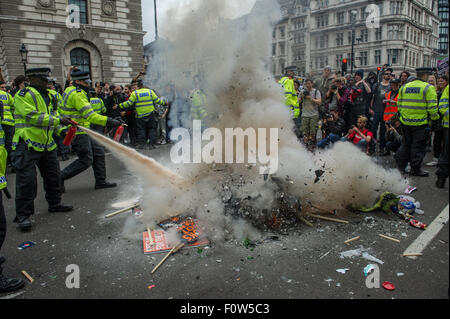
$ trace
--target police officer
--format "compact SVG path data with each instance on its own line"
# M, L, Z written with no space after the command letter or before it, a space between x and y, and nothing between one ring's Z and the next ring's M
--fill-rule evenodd
M395 157L399 169L403 174L409 161L411 168L410 175L415 176L426 177L430 174L421 170L421 165L426 152L426 147L428 135L427 130L429 126L429 118L433 121L439 120L437 105L437 96L435 87L427 83L428 78L433 72L433 68L416 68L417 78L401 87L398 98L398 106L399 118L402 124L403 138L402 144Z
M285 100L285 105L291 108L293 115L294 121L297 127L299 127L300 110L300 106L298 98L297 91L295 88L294 77L295 76L294 69L287 67L284 78L283 76L278 83L284 88Z
M5 136L5 147L8 153L7 162L8 167L11 163L10 156L12 149L12 141L14 134L15 123L13 115L14 102L13 98L10 94L6 92L6 83L1 81L0 82L0 102L3 106L3 117L1 122Z
M60 117L59 111L63 103L62 97L60 93L56 91L56 84L55 79L50 79L48 85L48 91L52 98L53 109ZM68 155L69 151L69 147L63 144L64 138L61 133L65 127L61 127L58 131L53 134L54 139L57 144L58 154L63 162L69 160L69 156Z
M443 115L442 124L444 131L444 147L438 161L436 174L438 178L435 185L439 188L444 188L447 179L449 175L449 121L449 85L447 85L442 94L441 98L439 102L439 112Z
M190 93L190 100L191 106L190 110L191 120L195 120L206 121L208 116L206 109L207 98L206 96L200 87L201 85L200 76L196 75L193 80L194 85L194 89ZM206 126L206 123L202 123L202 128Z
M71 72L71 77L74 85L67 87L63 95L63 105L61 108L61 115L72 119L77 122L80 126L88 128L93 124L116 127L120 126L122 122L99 114L94 111L88 97L91 82L89 72L85 72L77 70ZM100 189L116 187L117 183L110 183L106 181L106 170L104 149L93 146L91 138L84 131L78 131L72 144L72 148L76 153L78 158L64 169L61 173L62 185L62 191L65 192L64 181L72 178L92 166L94 171L95 183L95 189Z
M7 152L4 146L4 132L0 123L0 251L6 236L7 224L3 203L2 190L6 189L7 184L5 172L6 170L7 156ZM8 278L2 274L2 265L5 261L4 257L0 255L0 293L10 292L15 291L22 288L26 284L23 280L19 278ZM0 110L2 107L0 104Z
M119 104L120 108L125 110L132 109L136 110L136 135L137 148L142 149L144 148L148 137L150 140L151 147L153 148L157 138L156 128L157 130L157 115L155 109L155 104L166 106L166 102L159 98L153 90L144 87L143 81L139 79L137 86L139 88L132 93L127 101Z
M60 176L60 169L57 157L57 145L53 138L53 132L59 129L60 124L65 125L69 123L67 119L60 118L53 109L52 97L47 90L48 77L51 72L50 68L27 69L26 74L30 81L30 86L22 89L15 95L14 102L15 133L13 140L13 151L11 155L12 163L16 170L16 216L14 220L21 230L29 230L33 226L29 218L34 212L34 200L37 193L36 166L38 167L44 182L44 188L49 206L48 212L68 212L73 210L72 206L61 204Z

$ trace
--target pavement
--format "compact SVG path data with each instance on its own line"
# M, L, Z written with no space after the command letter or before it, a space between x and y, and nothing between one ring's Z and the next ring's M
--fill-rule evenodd
M111 153L107 157L108 180L117 182L121 185L114 189L94 190L94 178L91 168L67 182L63 202L76 206L74 212L53 214L48 213L40 176L38 193L35 202L36 213L33 218L36 224L31 232L21 233L12 222L15 215L14 200L3 199L8 221L8 231L2 252L7 259L3 272L11 277L23 277L20 271L24 270L35 280L21 291L0 295L0 299L110 299L308 299L449 299L449 226L445 219L437 220L437 233L422 239L418 237L425 231L412 227L397 217L379 212L360 214L341 212L338 218L349 220L349 225L313 219L313 228L301 223L287 235L267 234L267 238L253 248L247 248L237 241L213 242L200 250L196 248L185 248L171 257L152 275L152 270L165 254L144 255L139 220L130 212L106 219L105 215L116 210L112 205L122 200L130 200L139 195L135 177ZM435 178L432 174L429 178L412 178L412 183L418 190L410 195L420 202L425 213L417 218L430 225L446 208L448 217L448 183L443 191L434 186ZM380 284L388 280L396 286L394 291L367 287L364 269L368 264L378 264ZM427 242L420 257L414 259L401 256L418 238L422 243ZM363 256L343 257L340 253L357 249L375 258L378 262L367 260ZM156 157L169 151L169 146L162 146L146 153ZM69 288L75 273L73 269L79 269L80 288ZM8 187L14 199L15 181L14 174L8 174ZM33 241L35 245L22 251L17 246L26 241ZM373 158L383 165L392 165L391 158ZM381 238L379 233L398 239L400 243ZM361 235L359 240L344 245L345 240ZM434 168L423 168L434 173ZM63 168L69 162L60 162ZM431 159L429 152L425 162Z

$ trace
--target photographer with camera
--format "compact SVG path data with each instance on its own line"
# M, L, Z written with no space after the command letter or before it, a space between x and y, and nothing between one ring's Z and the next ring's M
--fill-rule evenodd
M306 79L304 87L301 96L301 107L302 111L301 118L301 123L304 142L307 145L316 145L315 141L318 127L319 117L319 107L322 102L321 94L319 90L313 88L313 83L311 79Z
M401 123L398 117L398 115L394 115L391 119L385 122L386 132L385 136L386 144L386 149L385 153L381 154L381 156L389 156L391 152L395 153L400 147L402 143Z
M344 134L345 130L345 122L341 117L340 119L339 113L337 109L333 109L324 118L324 130L326 133L326 137L317 144L318 148L324 148L330 145L330 143L333 144L341 139Z

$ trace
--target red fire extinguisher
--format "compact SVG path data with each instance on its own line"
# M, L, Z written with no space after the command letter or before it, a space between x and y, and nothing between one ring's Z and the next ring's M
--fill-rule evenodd
M120 125L117 129L114 136L114 141L119 142L123 134L124 130L124 125Z
M77 127L78 123L72 120L71 123L72 121L73 126L70 127L67 133L63 142L64 145L66 146L70 146L76 135L77 129Z

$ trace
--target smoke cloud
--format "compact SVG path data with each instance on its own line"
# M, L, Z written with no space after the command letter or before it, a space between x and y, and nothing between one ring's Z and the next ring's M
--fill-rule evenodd
M279 128L279 167L276 177L290 180L288 191L304 202L309 201L333 208L342 208L351 204L362 205L371 204L382 191L402 192L407 183L397 171L384 169L350 143L337 143L332 149L314 154L307 151L298 141L293 131L294 126L289 109L284 104L283 91L269 71L270 53L273 27L280 18L280 10L276 0L257 0L250 13L234 20L223 18L239 2L218 0L192 0L192 6L178 6L169 11L170 23L165 23L164 34L170 35L170 39L159 46L160 53L152 65L158 70L148 70L150 74L156 72L161 75L159 82L151 82L149 86L164 88L167 83L171 83L180 97L171 111L172 126L190 127L192 122L188 115L189 104L186 98L194 87L193 76L200 75L200 84L207 97L208 126L220 129L224 135L225 128L273 128ZM252 203L258 210L275 206L277 188L271 180L265 181L259 173L258 165L252 167L236 164L204 164L174 165L169 158L159 160L164 167L153 165L143 165L143 158L125 155L119 156L129 169L144 180L142 205L147 223L153 224L171 214L182 213L194 214L206 224L214 239L225 239L227 230L231 230L235 236L240 237L255 233L253 228L224 214L225 206L221 196L225 190L240 198L253 197ZM182 177L183 183L172 183L171 173ZM325 171L319 181L315 183L317 170ZM241 183L224 183L227 178L245 181ZM115 154L115 146L108 145ZM157 170L163 170L165 174L158 174Z

